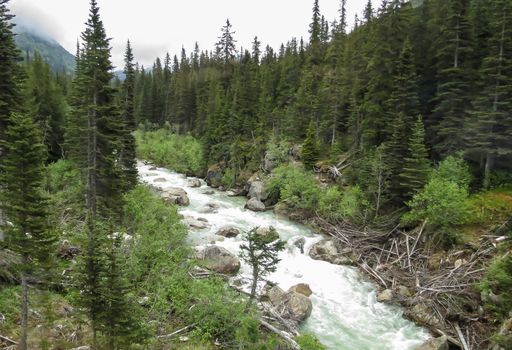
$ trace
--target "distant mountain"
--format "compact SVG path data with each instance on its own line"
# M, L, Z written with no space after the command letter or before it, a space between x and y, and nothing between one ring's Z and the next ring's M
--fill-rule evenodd
M17 45L25 57L27 51L31 57L37 51L42 56L45 61L49 63L53 70L58 72L62 71L73 72L75 67L75 57L54 40L48 39L28 31L24 31L22 27L18 28L14 27L20 31L16 33L15 40Z

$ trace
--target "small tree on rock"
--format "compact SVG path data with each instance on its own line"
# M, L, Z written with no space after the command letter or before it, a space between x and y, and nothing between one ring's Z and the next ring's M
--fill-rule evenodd
M241 250L239 255L241 259L251 266L253 279L251 287L250 298L246 308L249 308L256 295L256 290L259 279L264 276L276 271L278 264L280 260L278 256L279 252L284 250L285 242L275 238L279 236L274 228L270 228L270 232L265 235L258 233L258 228L254 228L244 236L244 243L240 246Z

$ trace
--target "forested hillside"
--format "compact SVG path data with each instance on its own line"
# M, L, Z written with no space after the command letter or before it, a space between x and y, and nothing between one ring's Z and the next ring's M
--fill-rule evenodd
M511 221L512 217L512 0L390 0L373 9L371 0L352 28L347 27L347 0L341 0L337 21L329 22L333 14L322 14L318 0L314 0L308 38L292 38L279 48L263 47L256 36L250 49L239 48L234 24L228 19L220 29L217 46L157 58L152 67L141 67L135 60L138 50L127 41L122 82L113 71L110 43L96 0L90 0L90 13L78 43L72 76L52 69L46 52L22 53L17 47L8 0L0 1L0 346L24 349L66 349L86 344L91 349L288 349L319 350L324 348L313 335L295 333L298 324L271 313L271 320L285 327L286 333L269 324L256 293L258 279L275 270L284 242L265 240L248 226L240 258L252 262L252 284L249 296L225 282L230 277L201 264L186 235L195 227L178 213L177 205L184 205L181 194L168 194L167 202L155 195L163 191L140 184L137 157L183 174L205 178L208 185L232 196L247 196L248 211L273 211L327 236L335 255L318 259L334 264L355 266L382 289L376 299L404 307L406 316L452 347L467 349L509 349L512 345L512 297ZM250 249L271 251L260 256ZM292 243L304 253L304 243ZM213 202L210 214L219 208Z

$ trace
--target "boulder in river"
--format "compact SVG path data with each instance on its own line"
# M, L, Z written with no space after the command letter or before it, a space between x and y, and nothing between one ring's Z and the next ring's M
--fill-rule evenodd
M205 179L207 184L212 187L215 188L220 186L223 175L223 169L221 165L222 164L214 164L208 169L207 174Z
M188 187L194 188L198 188L202 185L200 180L195 178L191 178L193 179L189 179L187 183Z
M441 328L443 324L437 317L433 311L426 306L422 304L416 304L413 308L405 311L408 317L409 318L418 324L426 326L436 327L437 328Z
M214 203L207 203L204 208L204 209L201 210L201 213L206 213L204 214L211 213L216 213L220 206L218 204Z
M307 297L311 296L312 295L312 291L309 285L304 283L300 283L298 284L293 286L288 289L288 292L295 292L306 296Z
M265 185L263 181L253 181L250 185L249 190L247 195L248 199L255 198L260 201L264 201L266 200L268 196L265 190Z
M162 190L161 196L166 202L179 205L182 206L187 206L191 203L187 195L186 191L181 188L174 187L170 187Z
M266 210L266 207L264 203L263 203L259 200L255 198L252 198L248 200L245 206L245 208L249 209L249 210L257 212L261 212Z
M225 274L235 274L239 271L240 267L240 260L234 255L224 248L214 245L212 245L205 248L198 253L198 259L202 261L205 267L209 269L218 273Z
M153 182L158 183L162 183L167 181L165 178L161 177L154 179Z
M156 171L157 169L157 167L156 166L152 166L147 170L152 171Z
M312 309L312 301L306 296L297 292L293 291L284 292L280 287L274 285L267 293L268 298L271 303L283 318L299 322L303 321L311 315Z
M376 300L379 302L390 302L393 298L394 294L392 290L389 289L385 289L377 294Z
M353 264L353 260L347 256L351 252L341 252L334 241L329 239L325 239L327 240L322 240L316 243L310 248L309 255L312 259L325 261L333 264L342 265L349 265Z
M255 233L259 236L264 237L270 242L272 242L280 238L278 233L273 226L268 226L266 227L259 227L257 228Z
M198 220L202 218L195 219L197 218L195 218L189 217L185 219L185 222L189 228L203 230L201 229L205 229L209 227L209 225L207 222L207 221L202 220Z
M298 238L293 240L293 245L297 247L300 250L301 254L304 254L305 239L304 237L300 237Z
M236 228L232 226L223 226L225 227L221 227L217 232L216 235L221 236L228 238L230 238L238 236L240 233L240 231Z
M212 190L206 190L208 191L204 191L203 194L208 195L212 195L216 192Z
M448 350L449 348L448 340L446 336L430 339L420 346L415 349L417 350Z

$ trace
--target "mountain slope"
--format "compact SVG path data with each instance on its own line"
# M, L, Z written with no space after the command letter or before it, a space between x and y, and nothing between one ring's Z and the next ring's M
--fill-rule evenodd
M75 65L75 57L67 51L59 44L53 40L44 38L35 34L25 31L20 28L20 32L15 37L16 44L23 53L25 58L27 51L31 57L36 51L42 56L44 60L48 62L54 71L59 71L73 72Z

